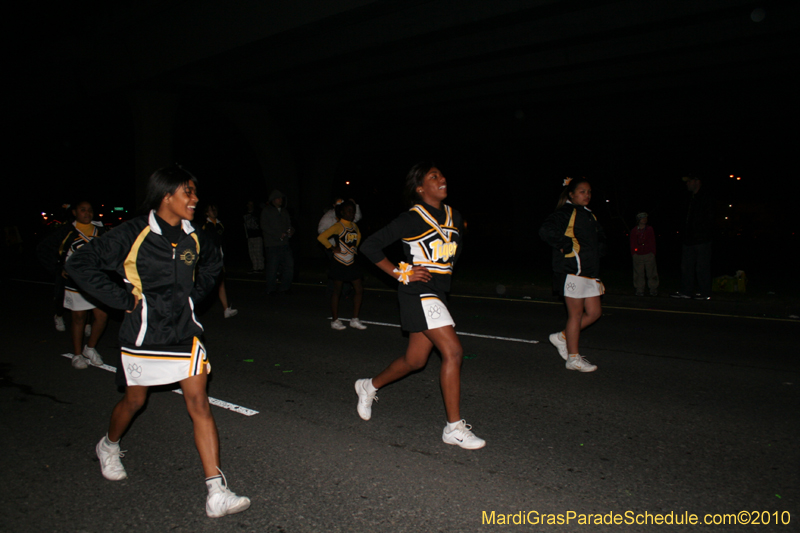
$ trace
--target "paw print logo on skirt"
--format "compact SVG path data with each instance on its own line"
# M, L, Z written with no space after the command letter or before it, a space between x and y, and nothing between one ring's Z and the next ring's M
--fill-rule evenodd
M142 373L142 367L134 363L130 363L127 368L128 372L131 377L136 378L141 377Z
M436 319L440 318L442 314L442 310L440 306L435 304L429 307L427 312L428 316L432 319Z
M574 282L570 282L566 284L566 289L570 291L570 292L574 292L576 288L576 284Z

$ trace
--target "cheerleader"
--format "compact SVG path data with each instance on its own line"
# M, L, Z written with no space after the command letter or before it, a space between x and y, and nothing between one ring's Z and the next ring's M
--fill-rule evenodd
M447 180L432 163L419 163L411 169L406 179L405 189L413 207L367 239L362 248L362 253L386 273L400 281L398 293L402 328L409 332L409 343L405 353L374 378L357 380L354 387L358 396L357 412L363 420L370 420L373 401L377 401L376 393L378 389L424 367L434 346L441 353L440 381L447 421L442 436L443 442L467 449L481 449L486 443L471 432L471 427L460 416L460 374L463 350L454 328L454 322L447 308L446 294L449 290L453 266L460 252L462 221L459 213L443 203L447 195ZM402 240L407 261L395 266L381 251L396 240Z
M356 261L357 249L361 239L361 233L354 221L356 214L356 204L349 200L337 205L335 209L338 221L318 236L318 241L332 252L329 275L334 285L331 300L332 317L331 328L337 330L347 329L338 318L338 306L343 282L351 282L355 291L354 300L353 315L350 321L350 327L361 330L368 328L358 318L363 296L362 274L361 269ZM335 240L335 246L329 242L330 237Z
M82 292L65 270L65 266L76 251L103 233L103 226L101 222L93 220L93 208L89 201L80 201L72 211L74 222L63 226L40 244L38 251L40 259L51 272L54 265L64 282L63 307L71 311L72 322L71 327L73 350L71 357L73 367L77 369L86 369L88 365L99 366L105 364L95 347L107 324L107 313L96 306L94 300ZM90 328L87 323L88 313L91 309L94 319L94 327ZM85 333L89 336L87 343L83 344Z
M599 260L605 241L604 233L595 216L587 206L591 199L591 187L586 178L566 178L556 211L547 218L539 231L539 236L553 248L554 291L564 297L568 315L565 330L550 335L549 339L566 363L566 369L588 372L594 371L598 368L579 354L579 332L592 324L601 316L601 297L605 288L599 278Z
M133 219L80 249L67 264L67 270L83 290L110 306L128 311L120 328L121 361L118 376L126 386L124 398L113 409L108 432L97 444L96 451L104 478L115 481L125 479L127 474L120 460L123 455L118 442L146 400L149 387L179 382L188 411L193 424L195 442L206 478L207 489L206 512L209 517L218 517L243 511L249 507L251 501L230 491L220 469L218 433L205 390L210 366L201 338L203 330L194 313L197 304L214 289L215 281L222 268L222 257L203 232L197 232L191 224L197 204L196 178L178 166L158 170L149 179L145 202L151 209L149 214ZM116 271L124 278L124 288L114 282L106 271Z
M207 206L205 213L207 217L201 228L207 235L209 239L218 250L221 258L224 256L223 249L223 236L225 229L222 223L218 218L218 208L214 203ZM238 310L231 307L228 301L225 283L225 271L223 266L223 270L218 279L218 296L224 311L224 318L230 318L238 314Z

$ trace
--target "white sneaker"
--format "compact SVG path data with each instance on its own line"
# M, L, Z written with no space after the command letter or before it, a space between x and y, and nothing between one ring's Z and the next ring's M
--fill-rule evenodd
M88 361L82 354L72 355L72 366L77 369L84 369L88 368Z
M229 307L228 308L224 310L224 318L229 318L237 315L239 310Z
M359 399L357 406L357 410L360 417L364 420L370 420L371 416L371 409L373 401L378 401L378 397L376 395L377 389L370 393L367 384L371 382L371 378L357 380L355 383L355 389Z
M100 355L95 348L85 346L82 353L85 359L87 359L90 364L94 366L101 366L104 364L102 359Z
M109 446L106 443L106 437L103 437L98 443L96 447L96 453L100 462L102 474L106 479L114 481L128 478L126 472L120 460L121 457L124 457L124 452L120 450L119 444Z
M445 426L442 436L443 442L448 444L460 446L465 449L479 449L485 446L486 442L474 435L471 431L472 426L468 424L463 419L459 421L457 426L450 432L447 431L447 426Z
M335 330L345 330L346 328L339 319L338 319L331 321L331 328Z
M63 317L56 315L55 314L54 319L55 329L60 332L62 332L66 331L66 329Z
M224 474L220 471L222 478L216 478L205 481L209 490L206 505L206 512L208 517L215 518L237 513L244 511L249 508L251 503L249 498L237 495L228 488Z
M364 330L368 327L362 323L358 318L354 318L350 320L350 327L360 330Z
M569 356L567 348L567 344L565 339L561 335L562 332L558 332L550 335L549 338L551 344L557 348L559 355L565 360L567 360Z
M597 366L592 364L582 356L578 354L579 355L570 355L565 365L567 369L573 370L577 370L583 372L592 372L596 370Z
M84 335L88 337L89 336L91 335L92 328L91 324L86 324L84 330Z

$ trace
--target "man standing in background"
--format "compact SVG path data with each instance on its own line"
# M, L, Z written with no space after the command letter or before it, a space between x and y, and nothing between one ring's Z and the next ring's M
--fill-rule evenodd
M713 216L712 201L706 188L702 188L702 181L696 176L682 177L691 195L688 204L683 232L683 239L681 273L681 291L670 295L674 298L705 300L710 300L712 283L711 272L711 252L713 232ZM695 280L698 292L694 294Z
M294 232L289 214L286 208L286 196L277 189L270 194L268 203L261 213L261 227L265 250L266 268L266 289L267 295L288 293L293 279L293 258L289 242Z

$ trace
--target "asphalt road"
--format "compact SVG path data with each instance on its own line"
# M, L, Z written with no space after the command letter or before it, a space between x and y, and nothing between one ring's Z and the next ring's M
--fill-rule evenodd
M129 479L113 483L102 478L93 447L106 430L111 408L120 397L111 373L98 368L76 371L61 354L70 350L68 334L53 330L48 285L14 281L1 287L4 349L0 353L0 530L14 532L207 531L302 532L345 531L797 531L800 518L800 393L799 323L790 321L726 316L724 307L708 315L699 302L671 303L670 312L626 308L625 302L607 297L603 318L582 336L582 353L600 368L591 375L568 371L546 336L563 325L564 307L552 303L523 300L452 297L451 307L459 332L541 341L537 344L462 335L465 354L462 377L462 414L488 446L474 452L443 444L440 437L445 418L438 383L439 357L433 356L425 369L381 390L369 423L357 417L353 381L377 374L407 345L398 328L372 325L366 330L331 331L324 287L297 285L291 296L264 298L262 282L228 279L228 293L241 314L226 320L218 303L201 315L213 369L209 395L259 412L252 416L213 407L220 433L223 469L233 490L252 499L250 510L218 520L204 516L205 486L182 397L167 390L155 391L122 442ZM394 293L368 291L361 318L370 322L399 323ZM112 321L98 348L108 364L116 365L118 322ZM696 514L699 525L637 525L660 514L678 522ZM737 518L770 523L765 525L703 525L702 520L726 520L743 511ZM607 522L618 514L621 524L580 525L581 515ZM555 514L568 524L531 524L546 514ZM347 300L341 316L350 317Z

